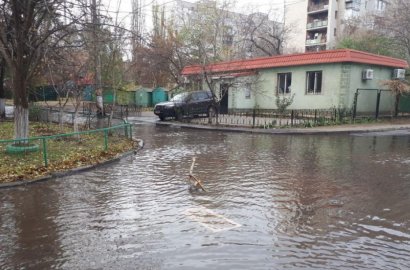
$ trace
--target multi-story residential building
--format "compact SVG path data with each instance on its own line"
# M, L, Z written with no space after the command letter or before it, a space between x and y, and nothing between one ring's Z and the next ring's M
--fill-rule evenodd
M317 51L335 48L339 39L341 38L344 30L350 21L360 18L361 22L360 27L371 27L373 15L381 16L388 3L388 0L307 0L288 2L291 0L285 0L285 28L291 29L287 42L285 52L302 52Z
M276 44L277 40L273 36L279 36L280 32L283 28L283 24L271 20L267 14L257 12L249 14L245 14L231 11L229 6L222 6L218 5L217 1L209 0L199 0L193 3L181 0L172 1L166 8L167 18L168 23L171 22L174 31L179 32L186 28L195 28L208 34L207 38L211 39L209 49L210 51L218 49L221 53L222 59L217 60L228 60L241 58L246 58L278 54L277 48L282 46ZM272 43L268 44L271 39Z

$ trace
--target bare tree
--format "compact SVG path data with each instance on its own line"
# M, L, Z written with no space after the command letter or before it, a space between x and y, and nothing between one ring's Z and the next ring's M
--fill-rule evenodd
M237 56L241 58L248 58L262 56L282 55L284 43L290 31L283 23L271 20L269 13L263 13L257 12L245 16L241 16L241 19L237 21L238 26L236 27L241 31L238 35L239 39L237 42L237 46L241 48L240 52L243 52Z
M0 55L0 119L5 118L5 91L4 84L5 74L6 64L2 57Z
M395 47L395 49L401 51L410 61L410 2L405 0L392 0L387 7L383 17L375 18L375 25L382 33L388 37L390 37L392 41L390 45Z
M400 98L403 94L407 94L410 93L410 86L408 82L404 80L386 80L388 81L383 81L381 84L388 87L391 91L392 95L394 95L395 99L394 110L394 117L398 117L399 108Z
M391 0L385 10L366 14L365 16L355 17L345 21L345 27L338 39L339 41L337 47L342 48L349 48L395 57L402 57L410 59L410 31L408 26L410 25L410 2L402 0Z
M44 58L45 65L42 70L41 76L42 80L52 87L57 96L57 107L59 112L58 116L60 127L63 127L63 118L66 105L71 103L74 107L74 115L73 119L74 123L74 131L77 132L78 130L77 120L79 108L82 99L83 87L86 79L88 84L93 83L89 78L90 72L88 68L91 64L91 59L88 53L80 48L61 48L58 50L49 51ZM45 105L49 106L47 100Z
M14 119L15 127L15 139L24 139L28 138L29 123L28 118L28 90L31 81L43 59L44 52L46 47L59 47L61 43L66 41L68 27L73 26L78 23L78 19L82 17L81 13L70 12L68 5L68 1L62 0L4 0L0 5L0 21L5 22L0 25L0 53L4 58L10 71L14 96L15 115ZM69 20L61 20L63 14L70 17Z

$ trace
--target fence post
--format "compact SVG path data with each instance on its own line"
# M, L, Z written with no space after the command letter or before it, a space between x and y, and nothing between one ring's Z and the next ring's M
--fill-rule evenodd
M132 126L130 123L129 128L129 138L132 139Z
M294 120L294 110L291 110L291 126L293 126Z
M42 139L43 147L43 155L44 163L45 167L48 167L47 153L47 149L46 138L43 137Z
M379 89L377 92L376 110L375 115L376 120L378 119L379 113L379 108L380 102L381 92Z
M256 114L256 110L257 109L253 108L253 116L252 114L253 119L252 128L256 127L255 126L255 120Z
M356 92L354 96L353 109L353 120L355 120L357 111L357 107L358 93L359 95L358 90L356 90Z
M105 151L109 150L108 149L108 129L104 129L104 143Z

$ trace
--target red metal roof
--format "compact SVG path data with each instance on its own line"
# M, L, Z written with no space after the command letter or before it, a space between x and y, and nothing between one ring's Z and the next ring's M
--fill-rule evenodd
M339 49L337 50L331 50L298 54L284 55L275 56L262 58L248 59L216 63L203 67L199 65L186 66L182 71L182 75L192 75L199 74L205 71L211 73L240 72L271 68L280 67L286 67L308 65L317 64L338 63L349 62L354 63L367 64L397 68L409 68L407 61L400 59L378 55L356 50L346 49Z

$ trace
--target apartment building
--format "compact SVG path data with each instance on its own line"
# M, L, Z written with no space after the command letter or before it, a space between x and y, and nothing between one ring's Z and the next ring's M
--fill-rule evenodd
M171 1L166 8L167 18L168 24L170 21L175 31L181 31L186 27L194 27L201 26L200 31L207 31L213 36L212 45L222 51L223 60L227 60L249 58L268 55L263 49L271 50L270 46L274 47L276 41L272 36L281 34L279 33L283 28L283 23L272 21L267 14L259 12L245 14L232 11L230 6L221 6L219 2L211 0L199 0L195 2L190 2L181 0ZM267 44L271 36L272 44Z
M285 48L285 53L318 51L334 49L344 30L351 20L361 19L360 27L372 27L372 20L374 15L382 16L388 2L387 0L289 0L285 0L285 27L291 30Z

